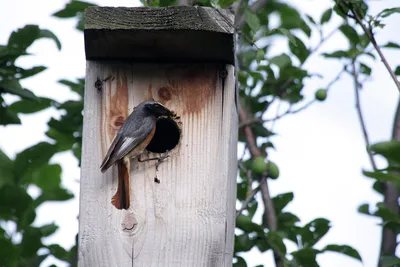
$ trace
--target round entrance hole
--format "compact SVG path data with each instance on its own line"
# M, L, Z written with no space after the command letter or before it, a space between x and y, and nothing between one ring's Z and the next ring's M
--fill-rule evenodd
M149 152L156 153L164 153L170 151L176 147L180 140L181 132L179 127L175 120L165 117L160 117L156 123L156 130L154 136L149 144L146 148Z

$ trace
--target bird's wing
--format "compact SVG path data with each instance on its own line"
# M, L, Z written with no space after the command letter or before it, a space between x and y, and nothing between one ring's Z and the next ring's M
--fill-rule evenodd
M133 150L135 148L141 144L152 131L155 126L155 119L149 117L145 117L142 121L141 125L132 125L124 124L119 131L112 142L108 151L100 167L101 171L104 172L117 161L120 160Z

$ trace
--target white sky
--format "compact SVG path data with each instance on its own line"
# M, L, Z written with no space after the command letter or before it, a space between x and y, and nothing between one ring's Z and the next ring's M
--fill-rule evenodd
M304 224L318 217L324 217L330 220L333 227L316 247L321 248L327 244L346 244L354 247L359 251L364 261L364 265L348 257L333 253L326 253L317 257L320 266L327 267L345 266L354 267L362 266L371 267L376 266L380 242L380 229L377 225L379 221L356 213L359 204L368 203L373 204L382 199L372 189L372 180L362 176L361 170L370 168L355 109L353 84L347 75L332 88L326 102L316 104L305 111L280 120L274 128L280 135L272 139L278 151L270 153L270 158L280 166L281 176L277 181L271 182L272 195L294 190L295 199L286 209L299 216ZM60 78L72 79L85 76L85 60L82 33L74 30L75 20L58 20L49 16L65 6L67 0L51 1L40 1L18 0L10 1L0 0L1 5L0 14L3 22L0 28L0 43L5 44L11 31L28 24L35 24L52 31L59 37L63 46L62 51L58 51L54 43L49 40L36 41L29 51L35 55L17 61L22 66L44 65L50 67L45 72L23 81L23 86L34 91L37 95L51 97L61 101L76 98L67 88L56 83ZM382 64L378 61L374 65L372 80L367 83L361 97L368 129L373 143L390 139L394 112L398 98L398 92ZM76 218L78 214L79 171L76 159L69 153L63 153L52 160L63 165L63 184L76 194L76 199L63 203L43 204L34 223L38 225L54 221L62 228L54 235L46 240L46 243L59 243L68 248L73 245L78 226ZM49 116L58 116L54 110L48 110L35 115L22 117L23 126L14 126L0 127L0 148L11 156L29 146L46 139L45 133ZM315 90L327 84L342 67L336 60L327 61L315 56L305 64L311 72L324 74L324 79L313 79L308 81L305 91L311 100ZM318 20L322 12L332 4L332 0L292 0L291 2ZM383 44L390 40L400 43L398 32L399 14L385 20L387 26L377 34L378 43ZM261 254L254 250L248 258L248 265L264 264L272 267L271 253ZM383 8L395 7L398 0L370 1L371 13L376 14ZM346 47L345 39L338 33L321 50L330 51ZM99 0L94 2L102 6L132 6L138 3L133 1L112 1ZM400 51L384 50L389 62L394 67L400 64ZM272 50L277 53L286 48L277 42ZM331 22L327 27L327 32L341 21L337 20ZM46 261L46 267L54 261ZM267 117L274 116L270 112Z

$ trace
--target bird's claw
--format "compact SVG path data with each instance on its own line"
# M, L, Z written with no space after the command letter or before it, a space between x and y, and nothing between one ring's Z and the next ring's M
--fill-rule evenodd
M167 158L171 156L169 155L164 155L166 156L161 156L163 157L158 158L158 160L156 164L156 171L158 171L158 168L161 163Z

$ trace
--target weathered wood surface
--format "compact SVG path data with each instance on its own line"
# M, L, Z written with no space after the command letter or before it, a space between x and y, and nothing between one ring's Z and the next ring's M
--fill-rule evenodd
M233 65L226 65L228 72L223 88L219 74L222 64L206 64L172 65L105 63L88 61L87 66L84 119L80 206L79 253L79 266L185 266L232 266L232 261L235 215L237 160L237 114L235 102L235 82ZM182 135L179 145L170 153L171 157L161 164L157 173L160 184L153 182L156 174L155 162L138 163L136 159L131 161L131 207L127 210L117 210L109 203L117 185L117 171L115 167L103 174L98 169L114 135L134 106L152 97L181 115ZM101 87L95 88L95 83L98 78L104 81Z
M121 7L117 8L105 7L89 7L85 14L85 44L86 58L90 60L101 59L120 60L151 61L160 62L164 61L173 62L191 62L195 61L210 62L218 62L230 64L234 64L234 16L227 10L202 7L179 6L175 7L154 8L146 7L129 8Z

